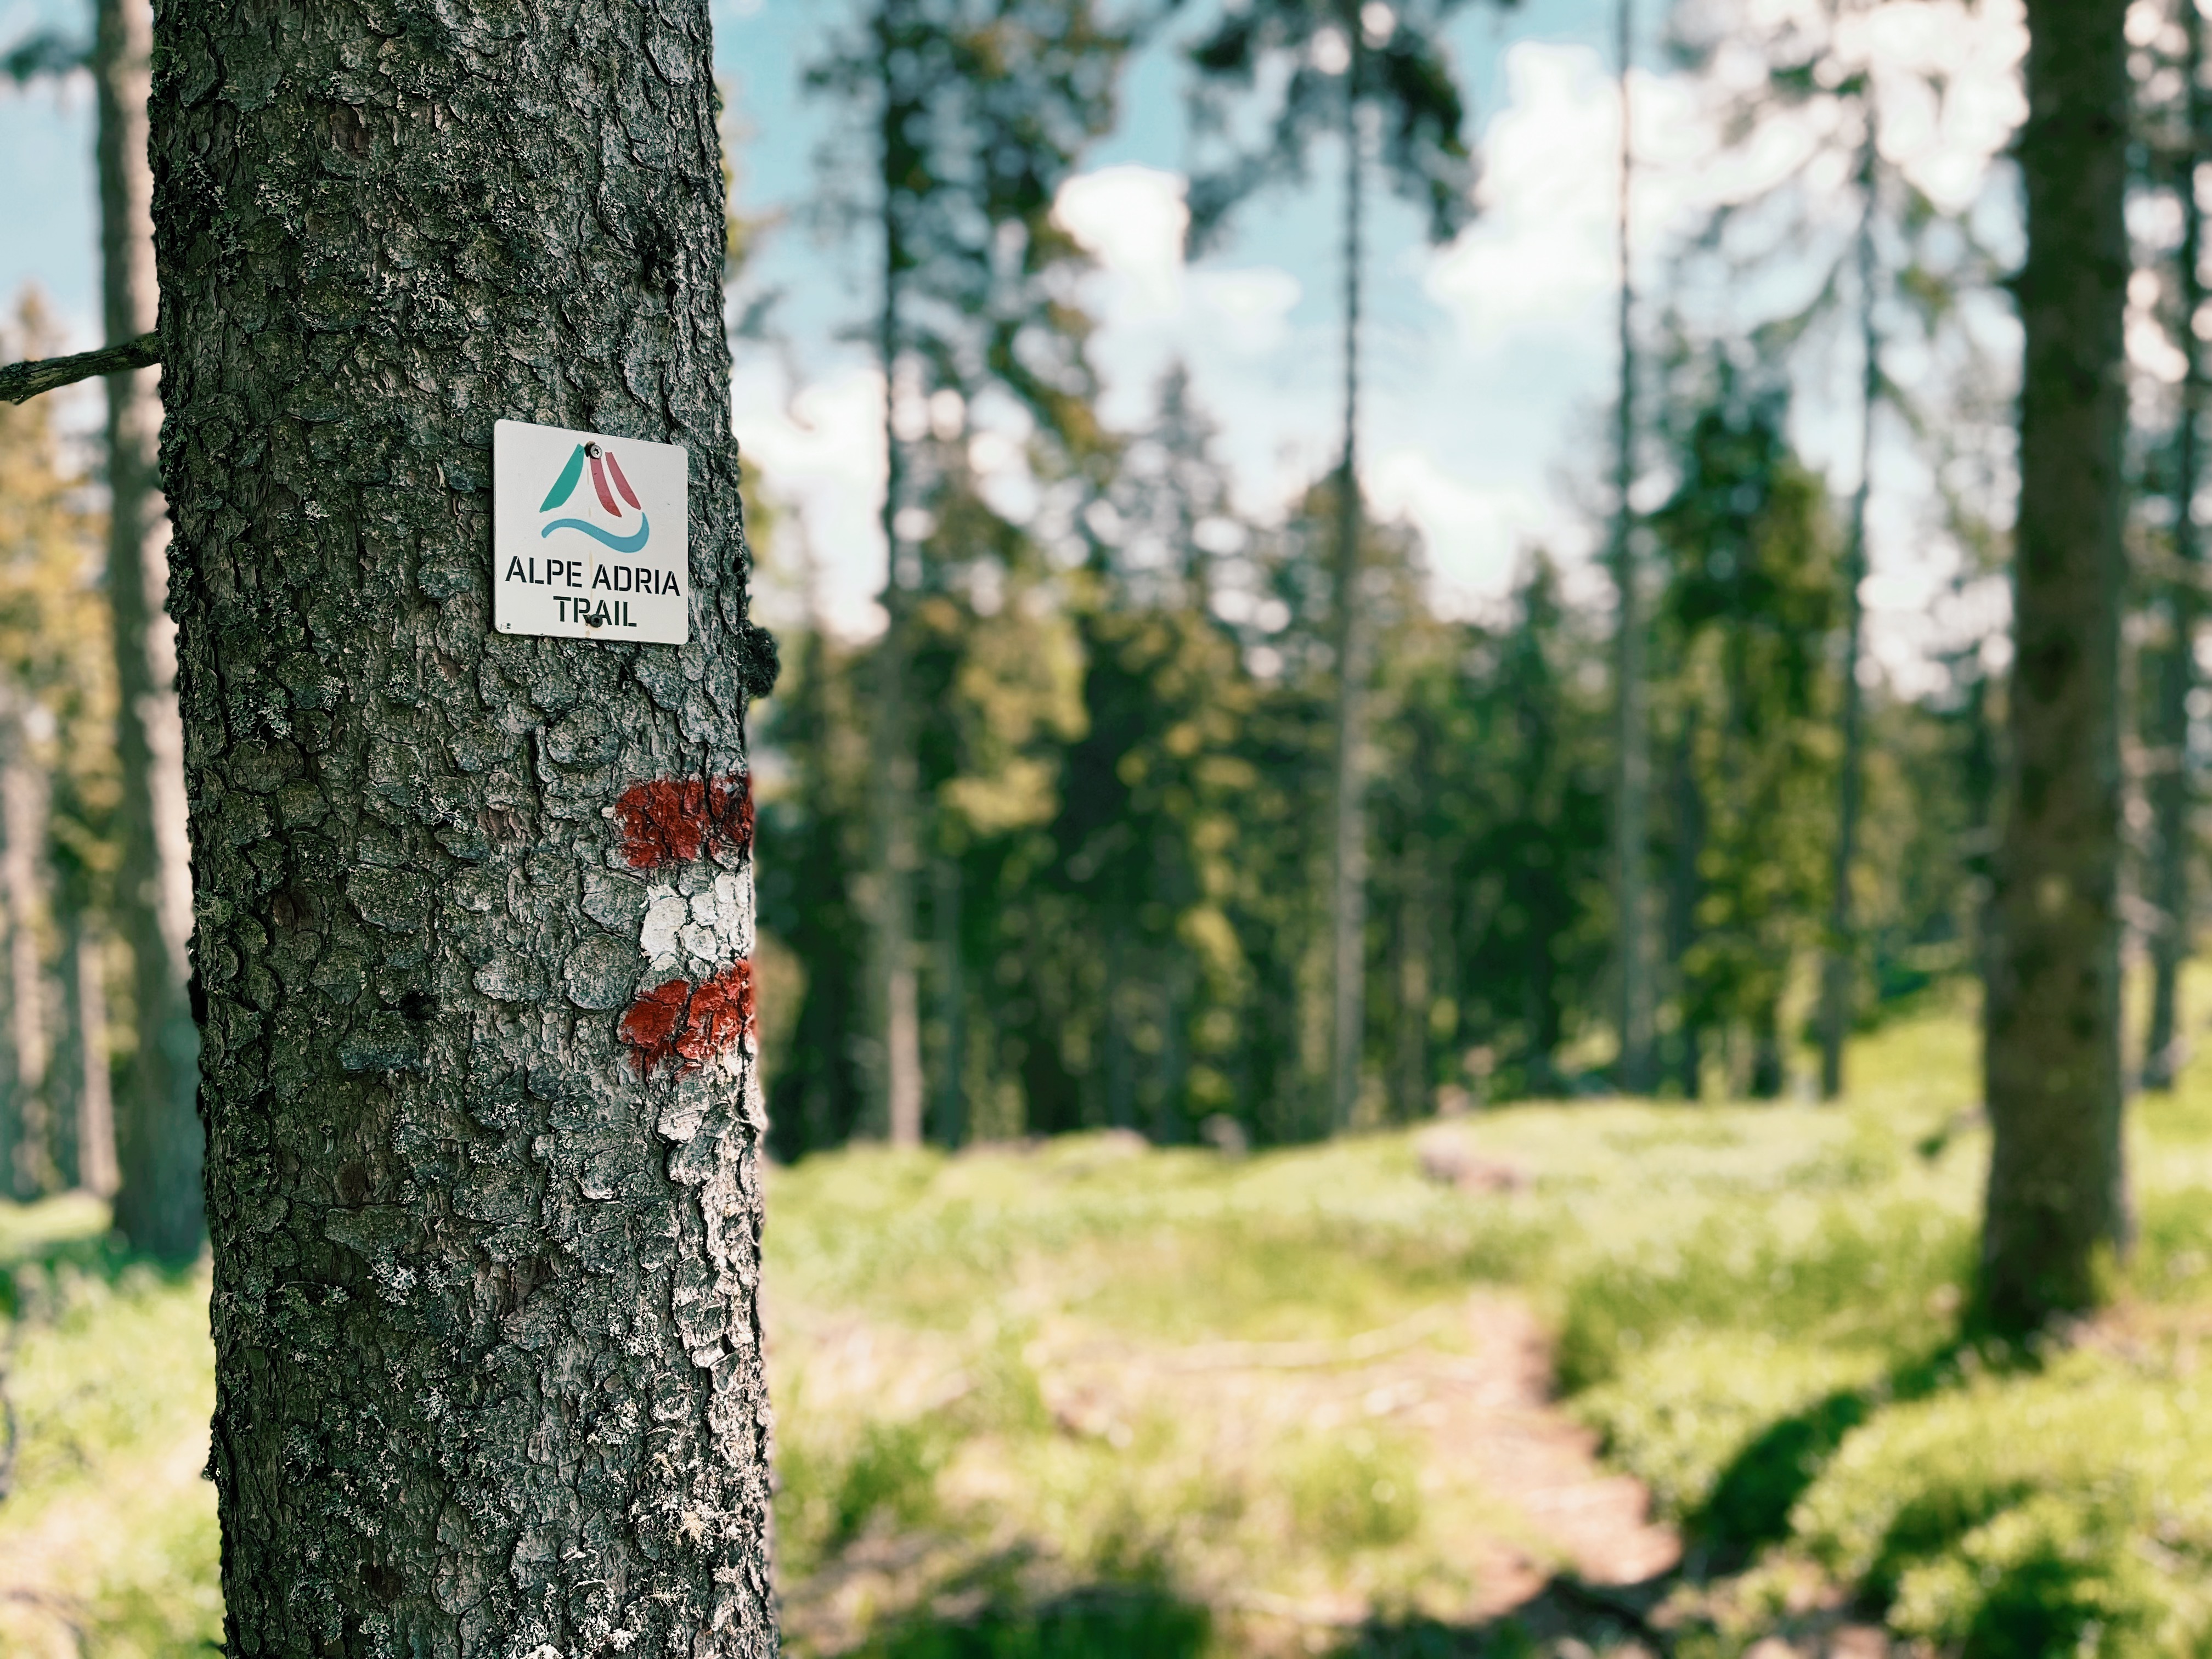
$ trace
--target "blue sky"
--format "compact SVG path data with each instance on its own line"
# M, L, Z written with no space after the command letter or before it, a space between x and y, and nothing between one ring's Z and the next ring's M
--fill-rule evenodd
M1586 502L1604 463L1603 413L1613 378L1612 219L1617 115L1609 76L1612 0L1528 0L1510 9L1470 6L1451 31L1486 166L1481 216L1450 248L1429 249L1409 209L1382 204L1371 217L1364 480L1377 504L1423 529L1440 604L1466 611L1495 605L1532 542L1541 540L1579 567L1591 545ZM1158 374L1175 357L1189 362L1249 511L1273 514L1332 461L1338 441L1337 162L1322 155L1312 189L1254 201L1218 252L1187 268L1178 247L1184 72L1171 36L1140 56L1124 86L1122 121L1063 198L1063 217L1100 258L1091 291L1110 419L1140 421ZM884 556L872 518L880 480L880 384L863 352L838 337L867 315L875 258L866 243L822 240L803 223L822 143L848 113L803 91L802 70L852 8L787 0L715 0L716 54L748 134L739 160L742 203L784 217L751 273L756 284L786 291L775 316L792 342L790 356L739 343L732 419L751 465L811 540L830 620L850 632L870 629ZM0 240L0 295L36 282L81 343L93 343L96 308L89 87L79 82L0 96L0 155L12 184L11 236ZM1651 70L1638 77L1638 237L1649 250L1731 185L1713 161L1706 88ZM2007 131L2014 9L2002 0L1887 0L1885 15L1921 16L1963 76L1987 82L1979 121L1923 143L1972 189ZM1905 616L1927 602L1903 526L1875 555L1893 590L1869 599ZM82 18L85 0L0 0L0 46L42 21ZM1841 425L1806 422L1806 447L1845 488L1857 462L1839 450ZM1640 64L1656 66L1657 0L1641 0ZM1691 0L1772 15L1808 0Z

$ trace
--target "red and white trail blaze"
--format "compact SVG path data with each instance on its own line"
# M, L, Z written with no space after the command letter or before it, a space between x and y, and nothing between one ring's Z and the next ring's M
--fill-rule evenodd
M641 1075L665 1069L684 1075L718 1065L734 1066L737 1054L753 1054L757 1042L750 887L735 868L751 851L754 813L749 776L720 779L659 780L635 784L623 793L612 812L622 831L622 856L630 868L662 876L649 890L639 940L651 973L671 975L640 994L618 1022L618 1033Z

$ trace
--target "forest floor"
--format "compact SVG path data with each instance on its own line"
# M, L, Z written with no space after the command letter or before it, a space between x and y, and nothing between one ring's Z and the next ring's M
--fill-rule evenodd
M945 1156L856 1150L773 1172L765 1297L778 1418L778 1565L790 1651L901 1659L1502 1655L2011 1656L2212 1653L2212 1400L2198 1402L2198 1353L2212 1346L2212 1060L2171 1098L2138 1100L2130 1127L2140 1240L2111 1313L2025 1353L1962 1340L1957 1330L1987 1139L1974 1108L1972 1023L1955 1009L1898 1021L1857 1045L1845 1105L1537 1104L1241 1161L1106 1134ZM0 1340L20 1431L12 1494L0 1504L0 1653L134 1656L204 1651L220 1629L210 1488L198 1479L211 1391L202 1273L166 1279L112 1255L96 1206L62 1200L0 1214L17 1314Z

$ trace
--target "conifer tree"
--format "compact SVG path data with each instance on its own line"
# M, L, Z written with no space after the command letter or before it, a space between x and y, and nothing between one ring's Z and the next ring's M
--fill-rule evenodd
M1085 259L1051 210L1085 148L1109 129L1127 33L1109 25L1096 0L879 0L809 73L813 85L871 112L870 176L882 264L875 337L884 389L886 633L870 659L873 845L864 885L872 944L867 974L874 1126L898 1145L919 1142L925 1127L924 1004L917 911L933 910L939 1033L959 1025L963 881L927 793L915 680L921 606L961 585L972 548L986 564L1008 538L990 531L962 543L945 528L989 513L966 459L977 401L997 397L1032 424L1026 459L1045 481L1085 472L1101 441L1091 405L1096 387L1083 349L1088 323L1066 298L1067 280ZM939 1133L953 1135L963 1116L959 1063L938 1065ZM833 170L829 191L854 219L861 210Z
M1334 757L1331 798L1329 1122L1338 1131L1349 1126L1359 1096L1365 1032L1368 697L1371 647L1360 557L1363 540L1358 459L1361 386L1361 301L1370 120L1381 127L1380 158L1387 182L1424 210L1431 240L1449 240L1472 216L1474 164L1463 132L1466 114L1442 31L1455 0L1387 7L1347 0L1258 0L1230 14L1190 51L1200 79L1197 106L1202 131L1224 131L1229 100L1257 88L1264 70L1279 71L1280 100L1268 113L1265 145L1199 175L1191 185L1191 236L1199 247L1218 234L1234 206L1264 185L1305 177L1315 142L1331 136L1342 151L1342 433L1334 499L1337 522L1334 562Z
M2118 719L2124 432L2123 321L2129 265L2124 221L2130 130L2124 0L2027 0L2027 118L2018 142L2028 249L2015 286L2024 331L2014 613L2016 660L2009 685L2011 786L1996 863L1993 962L1984 1024L1986 1095L1994 1134L1983 1239L1980 1290L1984 1311L1999 1328L2026 1329L2100 1297L2100 1263L2124 1243L2127 1228L2122 1119L2118 877L2120 854Z
M2202 612L2203 534L2197 521L2207 373L2197 322L2205 305L2203 223L2198 183L2212 127L2205 21L2195 0L2183 0L2180 20L2182 91L2177 109L2146 112L2158 182L2171 192L2182 223L2168 298L2169 336L2185 362L2171 441L2171 570L2157 586L2165 646L2148 659L2150 785L2154 860L2147 885L2157 918L2149 944L2154 976L2142 1076L2145 1088L2171 1091L2187 1049L2179 1014L2179 980L2192 945L2192 781L2189 759L2190 699L2197 682L2195 652Z

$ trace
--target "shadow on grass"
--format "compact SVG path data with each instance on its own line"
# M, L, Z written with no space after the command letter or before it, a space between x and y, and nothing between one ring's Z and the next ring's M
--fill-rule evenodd
M919 1615L876 1633L854 1659L1198 1659L1202 1654L1241 1650L1237 1626L1277 1622L1273 1615L1218 1611L1156 1585L1105 1584L1085 1587L1030 1607L992 1604L966 1613ZM1341 1659L1532 1659L1568 1635L1606 1646L1640 1640L1649 1650L1665 1651L1668 1640L1645 1623L1639 1602L1656 1600L1650 1586L1613 1592L1557 1580L1533 1601L1498 1619L1460 1624L1419 1617L1376 1617L1349 1629L1317 1627L1304 1649Z
M1102 1585L1085 1588L1030 1607L991 1605L969 1614L916 1616L878 1633L857 1652L866 1659L1123 1659L1123 1656L1158 1656L1158 1659L1195 1659L1207 1650L1214 1630L1211 1611L1156 1587Z
M1554 1579L1536 1598L1513 1611L1493 1619L1470 1623L1455 1623L1427 1618L1372 1619L1323 1650L1332 1659L1528 1659L1574 1649L1562 1646L1570 1638L1586 1651L1631 1650L1664 1655L1672 1651L1671 1636L1653 1627L1644 1616L1669 1582L1664 1578L1618 1590L1589 1587L1571 1578Z
M1968 1374L2033 1370L2040 1364L2034 1352L1969 1331L1905 1361L1867 1388L1836 1391L1770 1425L1745 1445L1723 1470L1706 1503L1688 1518L1688 1528L1709 1547L1723 1570L1741 1565L1762 1548L1789 1537L1790 1513L1851 1432L1886 1406L1928 1399L1959 1385ZM1900 1513L1866 1587L1872 1601L1887 1601L1903 1564L1933 1554L2021 1497L2023 1492L1977 1492L1969 1500L1917 1503Z

